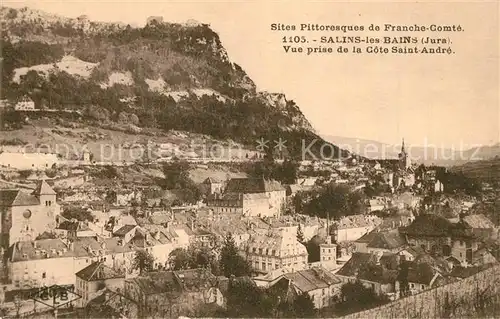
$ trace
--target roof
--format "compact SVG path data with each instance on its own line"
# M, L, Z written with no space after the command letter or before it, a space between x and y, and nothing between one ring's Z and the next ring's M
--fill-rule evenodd
M256 234L252 236L247 243L247 248L250 254L255 249L262 249L264 254L278 256L282 257L291 256L307 255L307 250L305 246L297 241L296 236L292 236L283 234L279 231L273 231L275 230L262 234Z
M331 285L340 284L342 281L322 267L315 267L313 268L299 271L292 273L285 274L284 277L290 280L293 284L296 287L302 292L308 292L308 291L330 287Z
M23 206L32 206L39 205L40 203L38 198L30 194L25 193L24 191L18 190L6 189L2 189L0 192L0 206L6 207Z
M134 283L147 295L154 294L161 294L166 293L178 295L185 291L198 290L201 288L208 288L220 286L220 280L207 269L197 268L199 269L193 269L177 271L164 271L150 272L138 277L131 279L127 279L127 282ZM224 286L225 283L221 285Z
M471 228L482 229L491 228L489 229L495 228L495 226L493 222L483 214L475 214L473 215L468 215L463 217L463 221L471 227Z
M226 189L226 193L261 193L277 191L284 191L283 186L278 182L274 180L267 180L263 178L232 178L228 183Z
M118 272L107 266L102 262L95 262L76 273L75 275L80 278L86 281L98 281L116 278L123 278L126 276Z
M403 230L404 233L409 235L424 236L441 236L446 237L450 236L451 230L453 228L453 224L445 218L437 215L431 214L422 214L417 216L413 222Z
M355 252L349 260L336 274L341 276L358 278L364 280L381 283L393 283L397 278L398 272L397 267L399 263L399 256L392 254L379 255L367 253Z
M60 229L70 231L86 231L91 229L84 223L80 221L73 221L65 220L61 222L57 228L58 229Z
M113 233L113 235L118 236L124 236L138 226L136 225L124 225Z
M70 247L60 239L44 239L33 242L26 241L24 242L18 242L11 247L11 262L17 262L40 259L53 258L58 258L71 257L75 255L74 252L69 249Z
M410 246L406 248L403 250L407 252L415 258L421 254L425 253L425 250L422 248L418 246Z
M405 245L406 241L404 237L400 234L398 230L390 230L392 231L380 232L376 232L374 237L372 239L368 244L367 247L373 248L388 249L392 249L399 248Z
M336 222L337 228L339 229L362 228L360 227L376 226L381 223L381 219L379 217L367 215L360 214L358 215L352 215L343 217L343 218Z
M490 264L486 264L488 265L472 266L467 267L457 266L453 267L452 271L450 272L449 276L459 278L466 278L471 276L477 273L487 269L491 267L492 265Z
M33 194L38 195L56 195L56 193L49 185L45 180L43 180L38 182L37 186L34 191Z

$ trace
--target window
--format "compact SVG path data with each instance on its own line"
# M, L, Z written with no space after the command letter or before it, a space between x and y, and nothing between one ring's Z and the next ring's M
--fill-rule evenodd
M412 282L410 286L412 288L414 288L414 284Z
M425 287L424 285L421 285L421 288L422 290L426 288Z

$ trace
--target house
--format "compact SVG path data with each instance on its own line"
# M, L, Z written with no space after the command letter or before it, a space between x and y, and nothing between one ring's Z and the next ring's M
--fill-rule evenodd
M446 281L445 277L435 268L431 265L427 263L420 263L416 261L406 262L405 260L406 265L402 267L407 267L407 275L405 279L407 285L406 288L401 279L398 280L398 284L396 290L402 295L411 294L411 295L436 287L445 283Z
M272 286L268 289L275 292L279 292L278 295L293 296L290 298L286 298L290 301L292 301L294 297L306 292L313 301L316 309L324 308L332 305L340 300L342 281L326 269L319 267L314 267L312 268L285 274Z
M359 252L375 253L377 252L396 253L403 249L407 245L405 238L401 235L397 229L385 231L374 230L355 241L356 251Z
M55 227L55 218L60 212L60 207L56 200L57 196L54 190L44 181L40 181L35 190L30 193L17 189L4 189L0 190L1 232L0 242L2 247L6 249L13 243L20 241L28 241L33 240L40 234L46 231L52 231Z
M115 205L118 206L127 206L131 204L133 202L140 203L142 199L142 192L138 191L129 191L125 190L116 193L116 200Z
M381 219L375 216L364 215L360 214L361 215L354 215L346 216L335 222L333 229L335 229L333 236L336 242L348 241L352 241L356 240L372 230L381 223Z
M82 297L77 302L79 307L85 307L87 304L97 292L105 288L113 290L123 290L125 278L125 274L117 272L117 271L107 266L102 262L97 261L93 263L76 273L75 288L75 293Z
M367 288L372 288L377 295L386 295L395 293L399 262L399 257L397 254L385 253L377 253L375 254L359 252L354 252L352 256L335 275L341 279L343 283L359 281Z
M400 229L400 231L406 238L410 246L420 247L426 251L433 255L440 255L446 257L452 256L462 263L468 263L472 262L473 252L478 250L479 240L470 227L462 220L457 223L453 223L443 217L432 214L421 214L408 226Z
M8 276L12 281L14 288L20 290L45 286L50 286L54 284L61 285L71 285L75 283L74 256L74 252L71 248L68 242L60 239L45 239L34 241L20 241L11 246L9 250L9 262L7 266Z
M308 255L305 245L298 242L295 234L287 234L283 231L274 231L272 230L264 234L256 234L250 237L248 241L242 248L242 253L255 271L261 273L267 273L272 270L287 267L293 271L306 268Z
M14 109L17 111L31 111L35 110L35 104L33 100L32 100L28 97L24 97L15 104Z
M103 318L110 315L114 318L138 318L139 312L139 308L136 302L126 297L123 293L123 289L120 290L119 288L115 291L104 288L98 292L94 298L88 302L85 308L86 313L90 316L90 314L94 317L98 318L102 317Z
M400 250L398 254L401 256L401 260L409 261L413 261L420 255L424 254L425 252L425 250L420 247L412 246L410 246Z
M208 177L204 180L200 186L202 194L207 195L205 196L211 195L217 193L222 193L223 189L224 183L213 178Z
M296 195L299 192L304 192L309 191L314 189L314 185L312 186L295 184L291 184L286 186L286 196L289 197Z
M226 213L235 213L242 214L246 216L279 216L283 213L286 197L286 190L279 182L272 180L267 180L263 178L234 178L229 181L223 194L219 194L215 193L208 197L207 202L207 206L213 209L215 214Z
M397 207L400 209L412 209L418 207L419 204L421 200L420 196L416 196L409 192L405 192L394 196L393 201L393 206Z
M488 238L496 236L497 229L496 225L487 217L483 214L469 214L471 215L466 215L462 217L462 221L472 229L473 233L480 237Z
M81 221L73 220L63 220L62 221L63 217L59 216L60 221L54 232L60 236L60 237L73 239L79 237L92 237L97 234L89 227L87 223Z
M206 269L190 269L192 270L174 271L163 271L147 273L138 277L125 280L125 296L136 302L139 306L139 311L142 316L163 317L194 316L200 309L213 305L223 306L225 302L224 297L220 288L220 280Z
M134 237L136 233L136 230L140 227L136 225L125 225L123 226L119 226L115 227L115 230L113 230L113 236L122 239L125 243L129 243Z
M380 211L385 209L387 204L385 199L383 198L377 197L379 198L374 198L369 200L369 208L370 212L376 211Z

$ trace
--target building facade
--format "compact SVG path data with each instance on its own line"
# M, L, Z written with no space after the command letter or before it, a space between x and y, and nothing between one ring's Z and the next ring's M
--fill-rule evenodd
M60 212L60 207L57 201L57 197L55 192L45 181L41 181L33 192L29 193L18 189L12 190L0 190L1 231L1 241L2 247L7 248L13 243L20 241L28 241L35 240L36 237L44 232L53 230L56 226L56 217Z
M215 193L208 197L207 202L207 206L211 208L216 214L227 213L235 213L242 214L249 217L278 217L283 213L286 200L286 190L279 182L271 180L266 180L262 178L236 178L229 181L223 194L219 194Z

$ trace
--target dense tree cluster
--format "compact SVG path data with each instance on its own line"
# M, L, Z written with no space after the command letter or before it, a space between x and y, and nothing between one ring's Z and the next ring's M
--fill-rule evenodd
M164 164L163 168L164 178L158 182L159 186L169 190L177 190L182 196L178 200L189 203L194 203L201 199L201 192L197 185L192 181L189 175L189 164L184 161L174 161L176 162L168 163Z
M296 213L302 213L323 218L327 218L328 216L332 219L338 219L344 216L359 214L365 212L366 208L366 195L361 191L353 191L347 186L331 183L320 189L304 192L297 192L293 201L294 208Z
M297 162L287 159L282 163L280 164L272 160L266 159L253 164L247 171L250 177L263 177L267 179L273 179L278 181L285 185L288 184L294 184L296 181L298 169L298 165Z
M69 219L67 220L75 219L79 221L88 221L93 222L94 220L94 215L88 210L87 209L76 206L70 205L72 206L65 206L61 214L64 218Z

